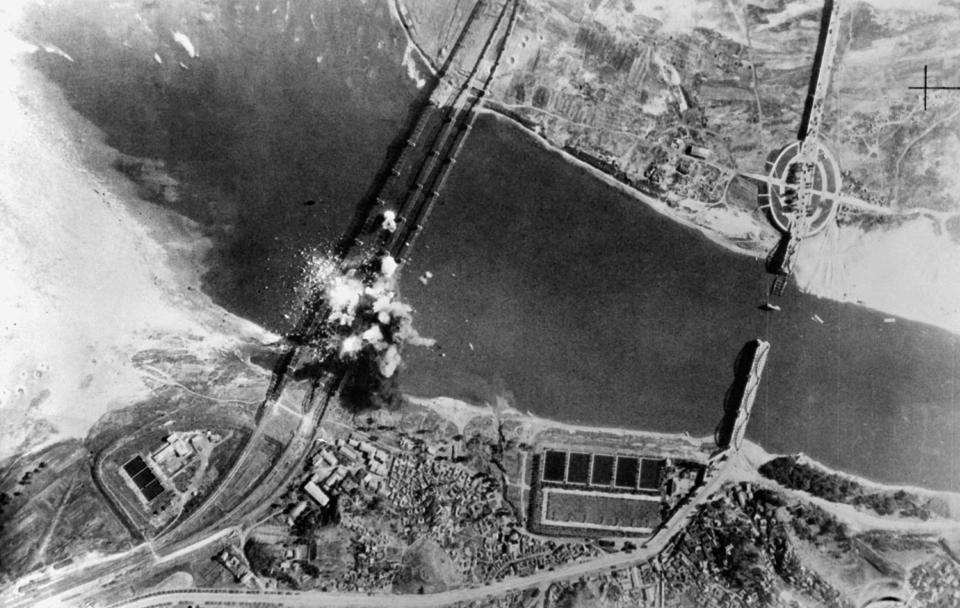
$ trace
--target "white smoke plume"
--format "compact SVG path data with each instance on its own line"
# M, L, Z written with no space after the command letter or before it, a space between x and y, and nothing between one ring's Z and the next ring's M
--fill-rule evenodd
M364 354L373 357L382 376L387 379L394 375L402 362L401 350L404 345L433 346L435 341L420 335L412 325L412 307L398 299L396 272L399 264L389 255L382 257L371 267L375 270L343 269L334 261L325 255L315 255L309 260L305 288L310 291L319 291L327 303L329 310L323 339L328 340L331 352L336 352L342 360L354 360Z
M347 357L354 356L363 348L363 340L354 335L350 335L342 340L340 351L341 357Z
M397 228L396 217L396 212L392 210L388 210L383 213L383 220L381 225L381 229L391 233L395 232Z
M381 268L380 272L383 277L388 278L392 277L396 271L398 267L398 263L392 257L388 255L381 259Z

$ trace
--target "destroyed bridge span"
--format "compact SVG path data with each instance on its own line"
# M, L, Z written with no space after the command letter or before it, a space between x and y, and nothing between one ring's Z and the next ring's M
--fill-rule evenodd
M357 214L334 253L337 263L342 263L351 255L361 252L392 256L401 262L408 259L417 236L421 232L476 118L476 111L492 83L519 11L519 0L478 0L469 14L455 42L412 117L398 154L389 155L381 174L387 177L374 184L375 195L359 203ZM282 488L307 453L328 401L340 385L346 370L336 365L321 365L328 370L315 379L301 402L302 420L270 467L255 467L253 456L269 439L263 430L278 412L278 402L294 369L305 360L325 361L331 355L309 345L310 338L320 332L328 314L321 289L316 289L307 297L300 320L276 366L269 390L256 415L256 427L239 455L213 491L193 513L176 521L151 541L151 546L166 553L187 547L214 526L237 521L258 508L276 488ZM396 229L391 231L379 226L377 221L388 208L396 212ZM369 232L377 233L368 246L362 240ZM110 502L111 496L104 492L105 499Z

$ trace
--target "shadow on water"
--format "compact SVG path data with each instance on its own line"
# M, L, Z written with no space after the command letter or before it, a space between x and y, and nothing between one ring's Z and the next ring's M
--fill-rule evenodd
M204 287L217 302L280 333L288 332L305 248L332 248L376 175L377 162L422 101L402 62L407 38L391 17L385 0L370 4L305 0L274 11L252 0L208 4L214 18L206 22L203 10L156 2L151 9L133 4L117 7L104 0L58 0L29 16L27 38L53 43L73 56L74 62L41 53L35 59L42 71L62 88L71 105L105 132L108 143L123 153L120 169L141 183L142 195L197 221L213 241ZM181 28L190 38L198 56L192 58L171 36ZM309 199L324 203L304 206Z
M734 379L724 395L722 413L719 417L719 421L714 432L715 443L719 446L725 446L729 445L732 435L735 422L740 410L740 406L743 401L748 381L755 362L755 358L758 348L758 342L752 339L743 346L737 356L733 365L733 371Z
M732 254L580 171L508 124L483 116L477 123L406 274L403 295L417 306L416 322L423 334L439 339L442 350L409 349L404 384L411 392L492 401L496 395L511 395L520 409L571 421L708 435L713 431L729 384L731 358L746 338L763 337L773 346L747 435L773 452L806 452L819 459L878 479L960 489L960 419L954 394L960 363L956 336L916 323L885 324L878 312L795 293L775 316L755 310L767 282L762 261ZM419 100L401 60L407 42L381 0L371 7L349 2L298 1L290 14L254 11L255 0L238 0L211 25L161 6L140 13L149 30L138 24L136 9L100 1L58 0L30 18L33 37L57 45L76 60L38 54L36 61L78 110L105 131L109 143L127 155L163 160L163 164L127 166L147 186L167 173L177 184L152 191L155 201L196 219L215 240L205 288L230 310L286 334L304 247L331 246L349 223L359 200L368 202ZM190 58L169 33L185 22L200 56ZM414 279L428 271L434 276L426 285Z
M831 17L835 0L826 0L823 5L817 46L814 57L813 66L808 87L808 91L798 133L798 141L806 138L811 115L813 111L816 91L816 86L822 67L829 69L832 66L821 66L827 40ZM839 26L835 23L834 28Z
M731 253L580 171L509 123L486 115L480 119L423 238L418 256L404 272L412 278L433 272L427 285L407 278L403 295L415 305L420 332L439 341L436 351L409 350L405 384L415 394L452 396L491 402L499 395L511 394L518 408L569 421L706 435L713 433L730 380L731 364L747 338L760 337L771 342L771 352L746 434L772 452L805 452L823 461L877 479L956 489L960 475L960 424L954 396L959 350L956 336L935 328L902 320L888 325L881 313L800 293L793 287L778 314L756 309L768 282L762 261Z
M334 249L334 254L339 258L345 257L368 226L371 215L387 185L405 150L416 137L417 126L422 115L427 112L432 102L431 98L439 83L447 74L469 30L469 24L483 8L482 2L476 2L468 18L462 27L443 61L437 68L436 72L427 79L416 98L410 105L405 122L394 139L388 147L385 157L365 194L355 209L352 219Z

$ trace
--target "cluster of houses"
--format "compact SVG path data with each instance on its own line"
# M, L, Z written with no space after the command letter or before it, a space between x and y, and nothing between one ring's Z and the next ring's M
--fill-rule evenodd
M766 604L764 598L775 594L772 577L767 576L758 569L748 568L743 564L732 564L735 548L733 538L738 537L747 538L760 544L769 539L768 523L764 517L755 514L749 525L738 525L724 520L723 511L729 507L725 501L706 505L700 514L662 554L666 566L664 570L665 585L678 595L693 592L701 606L719 608L733 604L758 607ZM752 577L750 587L732 590L717 582L722 578L721 571L724 567L735 569L743 575ZM733 495L736 501L747 499L739 490L734 490Z
M939 557L912 569L909 578L909 582L914 594L913 599L919 606L955 606L960 605L960 566L954 561L946 557Z
M436 541L451 558L466 582L476 582L550 568L600 551L595 546L577 542L552 541L528 534L504 499L498 482L488 475L476 471L464 463L467 451L462 439L429 442L401 433L386 445L355 430L347 436L319 442L319 448L311 458L307 480L302 484L303 498L286 513L286 524L291 526L312 503L321 508L327 507L336 496L342 527L350 530L355 566L346 578L338 582L338 589L378 589L389 583L392 574L399 566L400 548L426 536ZM377 519L389 528L390 532L365 524L370 498L379 498Z
M693 522L661 555L665 561L664 576L667 586L679 595L695 592L700 606L719 608L733 604L758 607L768 605L771 597L778 595L777 580L784 580L801 593L827 605L836 605L839 601L840 593L813 571L805 567L792 553L784 527L791 516L786 509L756 498L754 484L745 483L729 488L726 497L705 506ZM782 563L777 573L772 572L770 559L762 558L755 552L762 547ZM735 585L723 585L724 572L736 572L739 582ZM730 517L730 513L740 513L735 517Z
M484 564L482 579L489 580L499 580L507 576L525 576L563 564L598 555L601 551L593 545L576 542L558 542L548 541L544 543L533 537L518 533L514 532L500 535L497 541L503 552L500 560Z
M350 492L358 488L364 488L380 494L388 494L388 481L395 457L383 447L377 446L363 438L353 435L348 438L338 438L333 444L322 442L320 449L313 457L312 462L313 473L303 487L307 495L322 508L329 504L331 496L342 491ZM305 503L294 507L290 515L293 520L306 508Z
M597 553L598 548L578 542L556 542L528 534L504 499L499 483L488 475L475 471L459 462L466 453L462 440L427 443L417 438L401 437L402 455L394 460L387 497L388 508L398 524L402 536L409 542L426 535L436 540L450 556L467 581L480 582L513 574L537 571L573 561L587 554Z

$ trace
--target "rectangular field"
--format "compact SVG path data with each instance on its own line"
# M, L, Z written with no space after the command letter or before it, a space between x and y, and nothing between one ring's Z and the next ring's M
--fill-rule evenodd
M591 457L591 454L581 453L570 453L568 459L567 482L575 484L586 484L588 480Z
M640 461L637 457L618 457L615 484L617 487L628 488L636 488L638 479Z
M137 455L126 463L123 468L126 473L137 486L148 503L162 493L164 489L160 481L148 467L146 463L141 456Z
M603 529L633 532L648 532L660 524L660 499L632 494L610 494L551 488L545 488L543 492L541 523L550 526Z
M615 457L606 455L595 455L591 484L596 485L608 486L612 484L614 471Z
M661 474L665 464L665 461L661 459L645 459L641 460L639 487L645 490L657 490L659 487Z
M544 482L555 484L608 487L612 485L618 489L649 491L655 491L659 488L661 472L665 464L665 459L623 455L567 451L548 449L543 452L541 458L542 467L538 479Z
M563 482L565 478L566 468L566 452L548 451L545 455L545 461L543 471L543 479L549 481Z

